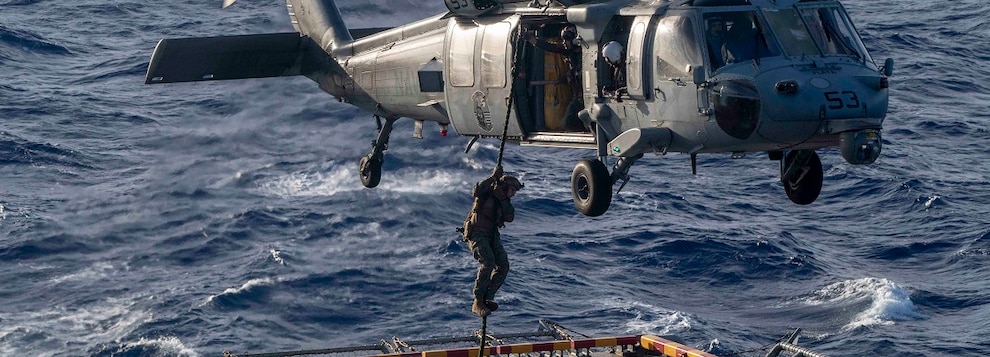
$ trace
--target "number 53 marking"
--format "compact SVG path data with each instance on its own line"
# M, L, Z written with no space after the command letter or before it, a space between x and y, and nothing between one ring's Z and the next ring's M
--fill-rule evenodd
M825 92L824 95L827 101L833 103L828 109L857 108L860 106L860 102L855 92L849 91L843 91L839 92L833 91L831 92Z
M463 7L467 7L468 3L467 0L448 0L451 5L452 9L459 9Z

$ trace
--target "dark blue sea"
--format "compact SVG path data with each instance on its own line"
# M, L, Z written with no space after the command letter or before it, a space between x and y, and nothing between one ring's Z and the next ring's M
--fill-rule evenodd
M283 2L243 0L222 11L218 0L130 1L0 0L0 356L218 356L223 352L263 352L372 344L391 335L412 339L467 335L480 327L469 307L476 263L454 230L467 212L471 184L488 175L499 153L496 140L483 140L466 154L467 137L443 136L429 123L423 139L412 139L413 121L401 120L391 142L380 187L366 190L357 178L357 162L369 149L377 128L371 115L333 99L303 77L151 86L142 84L151 53L158 39L292 31ZM538 319L547 318L589 335L653 334L677 336L690 345L719 354L764 355L756 350L798 327L805 329L800 343L831 356L984 356L990 354L990 31L990 4L983 0L849 0L844 2L877 62L889 57L896 60L881 159L871 166L850 166L833 150L821 151L826 183L818 201L805 207L792 204L784 194L776 164L760 154L734 160L727 155L701 155L696 177L686 155L647 156L632 169L633 178L603 217L585 218L574 210L569 193L570 170L591 151L508 146L505 166L527 185L516 198L517 219L502 232L513 268L499 298L503 307L489 320L489 333L535 331ZM338 0L350 28L397 25L441 12L442 1L384 0Z

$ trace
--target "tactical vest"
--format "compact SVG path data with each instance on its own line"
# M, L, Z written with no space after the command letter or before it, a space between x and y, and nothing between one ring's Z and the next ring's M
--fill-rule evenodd
M476 184L472 191L472 195L474 199L472 206L464 222L462 231L464 240L469 241L479 225L491 225L493 232L496 228L497 222L490 222L482 216L481 212L487 205L488 201L496 199L492 195L492 190L494 190L495 178L489 178ZM493 210L492 218L496 220L498 205L492 205L491 208Z

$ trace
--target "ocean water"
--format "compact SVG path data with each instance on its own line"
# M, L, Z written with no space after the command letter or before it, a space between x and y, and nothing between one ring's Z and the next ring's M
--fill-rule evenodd
M453 230L465 216L471 184L487 175L497 158L497 141L482 141L466 154L464 136L443 137L429 124L424 139L411 139L412 120L399 121L390 144L380 188L364 189L357 178L357 160L369 150L376 128L370 115L325 95L304 77L152 86L142 84L148 59L159 38L291 31L283 2L243 0L221 12L218 0L100 1L0 0L0 356L219 356L223 350L261 352L370 344L387 337L421 338L466 335L480 327L469 308L476 263ZM801 344L832 356L982 356L990 354L990 184L987 143L990 138L990 4L983 0L937 1L844 1L876 60L896 59L881 160L870 166L848 166L834 149L821 151L826 183L816 204L796 207L784 196L775 163L757 154L733 161L728 155L702 155L694 177L686 155L648 156L632 169L633 178L603 217L587 218L573 210L568 187L572 166L591 151L508 146L505 169L520 176L527 186L515 199L519 218L503 231L513 270L499 297L502 307L489 321L489 332L535 331L537 319L547 318L589 335L668 334L716 354L762 355L758 350L797 327L804 328ZM351 28L398 25L442 11L441 1L337 1Z

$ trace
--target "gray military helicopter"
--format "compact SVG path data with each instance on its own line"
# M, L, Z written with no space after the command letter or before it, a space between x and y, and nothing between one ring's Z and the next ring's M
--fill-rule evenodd
M627 184L631 166L646 153L689 153L696 174L698 153L729 153L736 159L750 152L767 152L770 160L780 161L780 176L786 194L795 204L810 204L818 198L823 184L823 169L816 149L837 147L848 164L872 164L881 152L880 130L888 108L888 81L894 62L888 58L880 68L874 63L843 6L836 0L543 0L521 1L489 0L444 0L449 12L395 28L347 29L334 0L285 0L295 32L160 40L149 63L146 84L305 75L316 82L323 91L373 114L379 127L370 152L360 160L360 179L365 187L377 187L394 122L403 116L416 121L414 136L421 137L424 121L437 122L443 135L451 124L458 134L473 137L468 149L480 138L504 138L520 145L593 149L598 156L577 162L570 184L576 209L587 216L600 216L609 208L615 183Z

